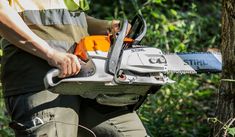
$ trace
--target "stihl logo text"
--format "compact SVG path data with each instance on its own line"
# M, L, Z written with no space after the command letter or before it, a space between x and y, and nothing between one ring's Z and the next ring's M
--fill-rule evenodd
M195 66L205 66L209 64L205 62L205 60L191 59L187 59L183 61L192 66L194 65Z
M136 49L131 49L132 52L137 52L146 51L142 48L134 48Z

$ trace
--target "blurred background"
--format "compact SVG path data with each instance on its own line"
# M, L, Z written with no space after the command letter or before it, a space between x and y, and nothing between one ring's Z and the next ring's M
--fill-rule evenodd
M90 0L90 9L86 12L91 16L102 19L121 19L126 18L131 21L131 20L137 13L141 13L146 20L148 28L147 33L141 44L159 48L165 52L186 52L215 51L219 50L221 41L220 37L221 23L221 0L136 0ZM213 118L215 109L220 75L216 74L179 75L172 75L170 77L177 82L173 84L162 87L160 91L153 95L150 95L138 111L139 115L151 137L207 137L210 135L211 125L207 119L209 118ZM12 131L8 127L9 118L5 110L2 94L0 91L0 137L9 137L14 136Z

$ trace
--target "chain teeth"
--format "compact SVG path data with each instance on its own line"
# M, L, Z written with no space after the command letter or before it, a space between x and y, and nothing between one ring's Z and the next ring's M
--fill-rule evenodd
M194 71L192 71L188 70L190 71L184 70L177 71L173 70L168 70L169 73L184 74L196 74L198 72Z
M213 51L211 52L183 52L169 53L164 53L164 55L177 55L190 54L214 54L221 55L221 53L219 52Z

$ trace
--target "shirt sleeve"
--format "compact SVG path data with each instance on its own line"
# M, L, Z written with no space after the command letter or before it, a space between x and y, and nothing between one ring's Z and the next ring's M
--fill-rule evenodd
M88 26L88 33L91 35L106 35L109 30L110 32L111 26L112 21L97 19L93 17L86 15L86 18Z

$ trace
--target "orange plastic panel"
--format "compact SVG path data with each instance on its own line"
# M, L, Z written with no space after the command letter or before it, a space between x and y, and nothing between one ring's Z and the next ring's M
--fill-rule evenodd
M88 57L87 52L92 51L97 51L108 52L110 48L111 43L110 38L110 36L104 35L98 35L94 36L88 36L82 39L76 46L74 53L76 55L84 61L88 60ZM132 43L133 41L133 39L129 38L125 38L124 42L128 43Z

